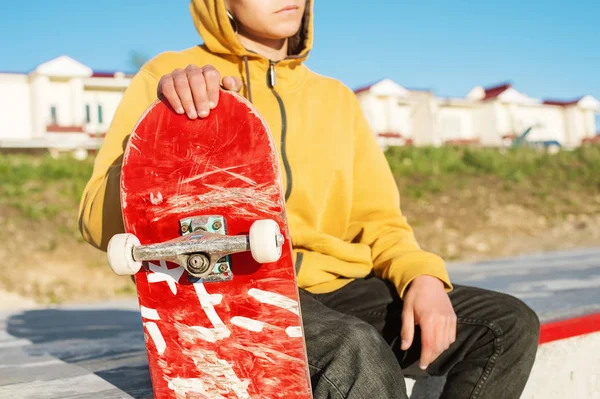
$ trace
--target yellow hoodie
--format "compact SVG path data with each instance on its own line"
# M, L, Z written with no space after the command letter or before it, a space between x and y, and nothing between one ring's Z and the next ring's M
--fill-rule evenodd
M124 232L119 199L119 183L121 162L125 144L138 118L157 97L157 88L160 77L190 64L203 65L211 64L224 76L239 76L244 82L243 94L249 97L268 123L280 150L280 161L286 198L288 220L295 255L299 286L313 293L331 292L358 278L362 278L374 271L376 275L393 282L402 296L410 281L421 274L436 276L444 282L448 291L452 288L442 258L420 249L410 228L400 210L398 190L385 158L370 129L353 92L338 81L316 74L303 65L312 44L312 6L309 2L301 31L295 41L300 51L277 64L242 47L227 17L223 0L192 0L190 8L195 25L205 44L182 51L162 53L144 65L133 79L120 104L95 162L93 174L84 191L80 207L80 228L84 239L104 251L113 234Z

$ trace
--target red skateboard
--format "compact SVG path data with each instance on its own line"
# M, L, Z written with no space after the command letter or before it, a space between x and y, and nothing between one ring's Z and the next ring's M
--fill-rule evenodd
M109 243L108 256L111 267L118 275L135 275L155 398L312 398L289 232L287 226L277 152L266 124L251 104L237 94L222 91L219 106L205 119L191 120L175 113L160 100L152 105L141 118L130 137L124 156L121 179L121 202L126 233L114 236Z

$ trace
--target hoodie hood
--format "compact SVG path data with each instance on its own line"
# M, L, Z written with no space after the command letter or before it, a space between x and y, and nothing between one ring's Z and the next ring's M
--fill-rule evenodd
M242 46L237 37L229 20L225 6L224 0L191 0L190 9L193 21L198 32L202 38L207 49L214 54L255 57L258 55L249 51ZM307 0L305 10L304 17L299 30L297 34L289 38L289 54L286 60L294 60L302 62L308 55L312 47L313 35L312 0Z

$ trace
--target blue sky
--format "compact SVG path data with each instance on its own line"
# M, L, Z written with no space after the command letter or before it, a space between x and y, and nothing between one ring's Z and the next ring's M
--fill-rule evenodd
M510 81L519 90L531 96L542 98L572 99L588 93L600 99L600 0L582 0L570 2L562 0L433 0L420 1L372 0L366 1L316 0L316 42L307 64L316 72L340 79L353 89L388 76L405 87L430 89L442 96L463 96L475 85L490 85ZM130 53L134 50L152 56L162 51L182 49L201 42L188 14L188 0L99 0L95 1L73 0L48 1L44 0L12 1L4 3L0 17L0 71L28 71L40 63L65 53L97 70L131 70Z

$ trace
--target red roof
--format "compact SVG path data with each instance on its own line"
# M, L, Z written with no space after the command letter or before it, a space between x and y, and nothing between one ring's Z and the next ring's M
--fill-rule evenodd
M548 105L567 106L574 105L578 103L581 99L582 97L579 98L574 100L568 101L548 100L543 101L543 103Z
M366 86L360 87L354 90L354 93L357 94L362 92L369 91L377 82L370 84Z
M94 71L92 75L92 77L103 78L114 78L115 76L118 72L97 71Z
M114 78L116 74L123 73L125 77L132 77L133 75L122 72L114 71L116 72L104 71L94 71L92 75L92 77L99 78Z
M493 99L496 98L506 91L512 87L511 84L508 83L496 86L487 88L484 88L485 94L483 100Z
M400 133L392 132L381 132L383 133L379 133L378 136L384 138L403 138L403 137Z
M55 133L83 133L84 131L84 127L82 126L62 126L54 124L49 124L46 128L47 133L48 132Z

